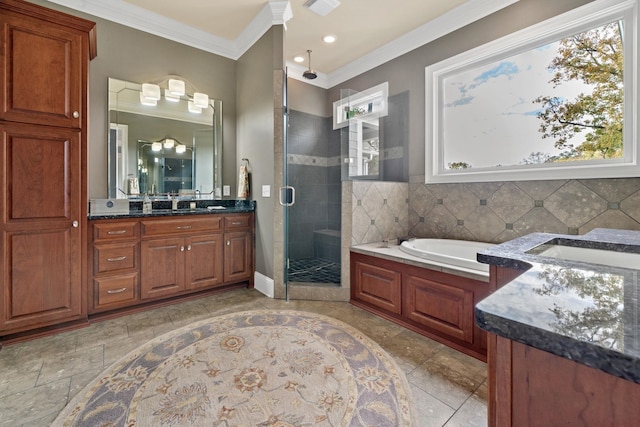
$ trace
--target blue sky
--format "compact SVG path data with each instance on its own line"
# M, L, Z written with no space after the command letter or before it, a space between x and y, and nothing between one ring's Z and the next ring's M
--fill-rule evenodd
M477 168L498 165L517 165L532 152L558 153L550 139L543 139L539 130L540 122L536 115L541 106L532 101L539 96L550 95L571 99L588 87L578 82L566 82L555 88L550 82L553 73L547 68L555 54L558 44L553 44L460 72L444 78L443 83L444 126L443 130L445 142L444 163L463 161Z

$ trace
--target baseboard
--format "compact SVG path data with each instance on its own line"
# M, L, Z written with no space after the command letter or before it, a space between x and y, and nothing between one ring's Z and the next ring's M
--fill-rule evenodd
M254 288L269 297L274 299L274 280L258 272L255 272L254 277Z

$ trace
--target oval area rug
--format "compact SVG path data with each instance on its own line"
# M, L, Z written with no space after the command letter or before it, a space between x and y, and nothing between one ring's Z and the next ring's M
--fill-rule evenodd
M410 389L404 375L392 358L374 342L354 328L336 319L305 311L256 310L223 315L195 323L154 339L120 359L78 394L57 417L52 426L257 426L261 427L346 426L411 426Z

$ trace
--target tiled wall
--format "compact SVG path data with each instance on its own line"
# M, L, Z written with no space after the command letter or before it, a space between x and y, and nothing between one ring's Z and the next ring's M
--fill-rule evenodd
M424 184L424 176L414 176L411 183L359 181L345 182L344 190L350 198L348 205L350 209L351 245L379 241L403 236L447 238L499 243L534 232L545 232L563 234L583 234L595 228L640 229L640 178L472 183L462 184Z
M499 182L456 184L424 184L424 176L413 176L409 185L409 234L418 237L450 238L499 243L534 232L544 232L564 234L583 234L595 228L640 229L640 178Z
M406 236L409 230L408 202L409 192L409 187L408 183L372 181L345 181L345 191L352 197L349 201L351 216L351 245L380 241L387 239L391 240L402 236Z

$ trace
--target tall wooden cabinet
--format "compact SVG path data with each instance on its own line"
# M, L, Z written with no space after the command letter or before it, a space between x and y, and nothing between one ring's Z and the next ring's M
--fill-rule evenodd
M87 77L89 60L95 56L94 23L19 0L0 0L0 45L1 51L0 88L0 250L2 257L0 272L0 337L25 331L83 319L87 314L84 282L86 269L84 253L86 238Z

